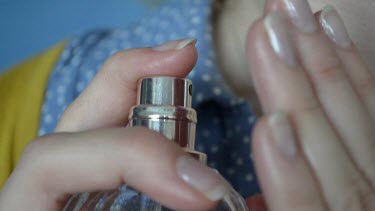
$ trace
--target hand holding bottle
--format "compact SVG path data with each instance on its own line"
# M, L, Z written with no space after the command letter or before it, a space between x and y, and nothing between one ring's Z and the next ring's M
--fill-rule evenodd
M138 80L143 77L153 75L165 75L177 77L185 77L193 67L197 58L197 54L194 44L195 40L178 40L155 48L133 49L115 54L106 62L94 80L87 88L67 109L62 116L54 134L38 138L27 146L18 165L0 192L0 210L61 210L70 194L74 193L113 189L125 182L143 192L155 200L173 209L204 210L214 206L216 201L223 197L229 187L226 181L207 167L191 158L181 148L174 144L158 133L142 128L123 128L126 124L130 107L136 103L136 93Z

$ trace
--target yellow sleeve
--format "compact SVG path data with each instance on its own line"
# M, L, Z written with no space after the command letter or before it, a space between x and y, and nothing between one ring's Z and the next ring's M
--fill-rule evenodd
M23 150L27 143L36 137L39 125L39 120L41 111L41 107L44 97L44 92L50 72L54 66L65 44L60 44L43 53L26 61L23 63L14 67L0 75L0 189L16 165L19 158Z

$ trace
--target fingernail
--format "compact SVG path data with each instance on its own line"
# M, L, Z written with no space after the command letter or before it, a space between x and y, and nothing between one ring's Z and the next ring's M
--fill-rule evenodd
M349 48L351 45L351 40L344 24L341 18L338 13L334 8L333 6L329 5L325 7L320 15L320 23L328 37L338 46L344 48Z
M193 39L189 38L189 39L176 40L168 42L158 46L154 47L153 50L158 51L165 51L174 50L178 50L182 49L191 44L195 45L197 43L197 39Z
M264 22L265 28L267 32L270 43L273 49L278 56L286 63L290 66L296 66L296 59L294 46L291 40L287 26L286 22L282 17L280 13L276 12L272 12L265 18Z
M300 30L307 33L316 31L318 27L312 11L309 4L308 4L307 0L284 0L285 6L290 18L292 23Z
M272 114L268 119L268 122L272 132L273 138L274 141L277 149L286 157L290 159L294 159L295 158L297 153L297 149L295 137L293 133L292 127L288 118L286 114L280 112Z
M177 169L177 173L179 177L191 186L205 195L209 200L216 201L223 198L227 193L230 189L230 186L221 175L212 170L200 163L190 156L184 155L177 159L176 165Z

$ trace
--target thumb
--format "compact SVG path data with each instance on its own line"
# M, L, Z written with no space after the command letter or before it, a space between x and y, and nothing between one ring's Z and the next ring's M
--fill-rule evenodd
M136 102L137 81L145 76L157 76L159 75L177 77L184 77L191 71L195 64L197 59L197 52L194 46L196 39L184 39L182 40L175 40L153 48L147 48L131 49L119 52L110 57L104 64L97 75L80 96L66 109L61 118L56 129L57 132L66 131L80 131L99 128L122 126L126 124L130 109Z

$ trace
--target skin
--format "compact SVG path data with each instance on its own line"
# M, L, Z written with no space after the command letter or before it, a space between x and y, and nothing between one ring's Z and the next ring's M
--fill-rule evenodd
M222 68L222 73L227 81L238 94L252 100L252 103L256 104L255 94L252 90L252 85L249 85L248 79L250 75L245 54L246 49L247 33L252 23L263 15L263 9L265 4L265 0L235 0L228 1L222 5L222 10L219 14L215 27L216 31L215 35L219 61ZM375 20L375 3L371 0L360 0L356 1L348 0L308 0L314 12L321 10L325 5L330 4L336 8L344 21L348 31L353 41L356 45L364 60L370 67L375 67L375 60L373 59L375 54L375 22L370 20Z
M249 207L260 210L283 211L295 210L308 211L340 211L375 210L375 173L374 168L375 152L375 79L372 71L361 58L355 44L372 40L356 40L344 49L329 39L318 21L321 14L305 11L317 25L313 31L307 32L296 27L279 1L270 0L260 18L255 21L249 17L252 24L243 44L233 42L234 47L228 51L242 55L243 61L238 60L237 68L246 63L264 114L259 120L254 131L252 145L254 160L264 199L258 196L248 200ZM59 210L70 193L116 188L123 181L140 190L164 205L177 210L208 210L216 204L209 199L213 186L193 186L176 173L176 161L185 154L182 150L159 135L141 128L123 128L129 108L135 101L136 82L143 76L154 75L186 76L197 60L196 50L191 43L179 50L179 41L174 41L162 52L149 49L133 49L117 53L110 57L94 80L78 99L71 104L62 116L55 134L38 138L27 147L18 165L0 192L0 210L25 210L32 207L36 210ZM200 166L198 175L205 175L200 181L208 181L212 185L222 185L226 183L216 174L209 174L205 166ZM270 34L270 28L266 23L272 16L280 20L271 27L281 29L273 36L286 38L276 49ZM228 75L235 78L243 73L234 68ZM285 56L276 50L295 49ZM364 2L357 7L371 7ZM319 10L318 1L312 6ZM359 46L361 54L367 51ZM231 35L226 41L222 35L223 42L230 41ZM364 37L372 34L363 32Z

